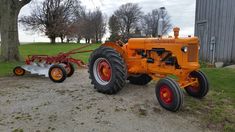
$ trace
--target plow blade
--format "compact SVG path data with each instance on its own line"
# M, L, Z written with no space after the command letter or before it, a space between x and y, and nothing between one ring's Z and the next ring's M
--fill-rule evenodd
M32 74L42 75L46 77L49 77L48 73L51 66L52 65L42 64L44 63L36 64L38 63L34 63L30 65L25 65L21 66L23 69L31 73Z

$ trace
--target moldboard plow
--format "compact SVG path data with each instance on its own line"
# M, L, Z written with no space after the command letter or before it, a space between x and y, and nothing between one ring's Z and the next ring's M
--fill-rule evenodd
M82 60L73 58L72 55L82 53L91 52L94 50L81 50L83 49L90 46L91 44L78 48L65 53L60 53L54 56L44 55L28 55L27 59L25 61L25 65L21 66L18 66L14 68L13 73L17 76L22 76L27 72L34 74L42 75L46 77L49 77L53 82L60 83L64 81L67 77L71 77L72 76L74 72L74 68L73 64L75 64L79 67L87 68L87 66Z

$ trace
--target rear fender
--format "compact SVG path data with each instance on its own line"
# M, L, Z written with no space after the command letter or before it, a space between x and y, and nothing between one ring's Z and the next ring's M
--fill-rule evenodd
M119 53L120 53L120 55L124 58L125 62L127 59L127 55L124 49L122 48L124 47L122 47L116 43L114 42L106 42L101 46L105 46L110 47L114 49Z

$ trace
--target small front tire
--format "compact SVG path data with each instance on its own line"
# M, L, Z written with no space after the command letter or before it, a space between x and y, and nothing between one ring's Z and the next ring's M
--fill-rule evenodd
M191 96L197 98L202 98L207 95L207 94L209 90L209 83L205 74L201 71L194 71L190 73L190 77L192 78L196 78L198 80L198 84L194 86L189 86L185 88L185 91Z
M177 82L174 80L170 78L166 78L162 79L157 83L155 91L156 93L156 95L160 105L167 110L174 112L178 111L181 107L183 104L183 95Z

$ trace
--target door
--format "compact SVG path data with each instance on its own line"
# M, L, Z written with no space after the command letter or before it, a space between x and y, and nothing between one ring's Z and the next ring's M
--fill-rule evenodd
M233 38L232 49L232 53L231 51L232 55L232 63L235 63L235 18L234 18L233 31Z
M199 36L200 42L200 53L199 51L200 60L209 61L210 56L209 55L207 36L208 36L207 33L207 22L205 21L201 21L203 22L198 22L196 25L196 34L195 34L198 38Z

